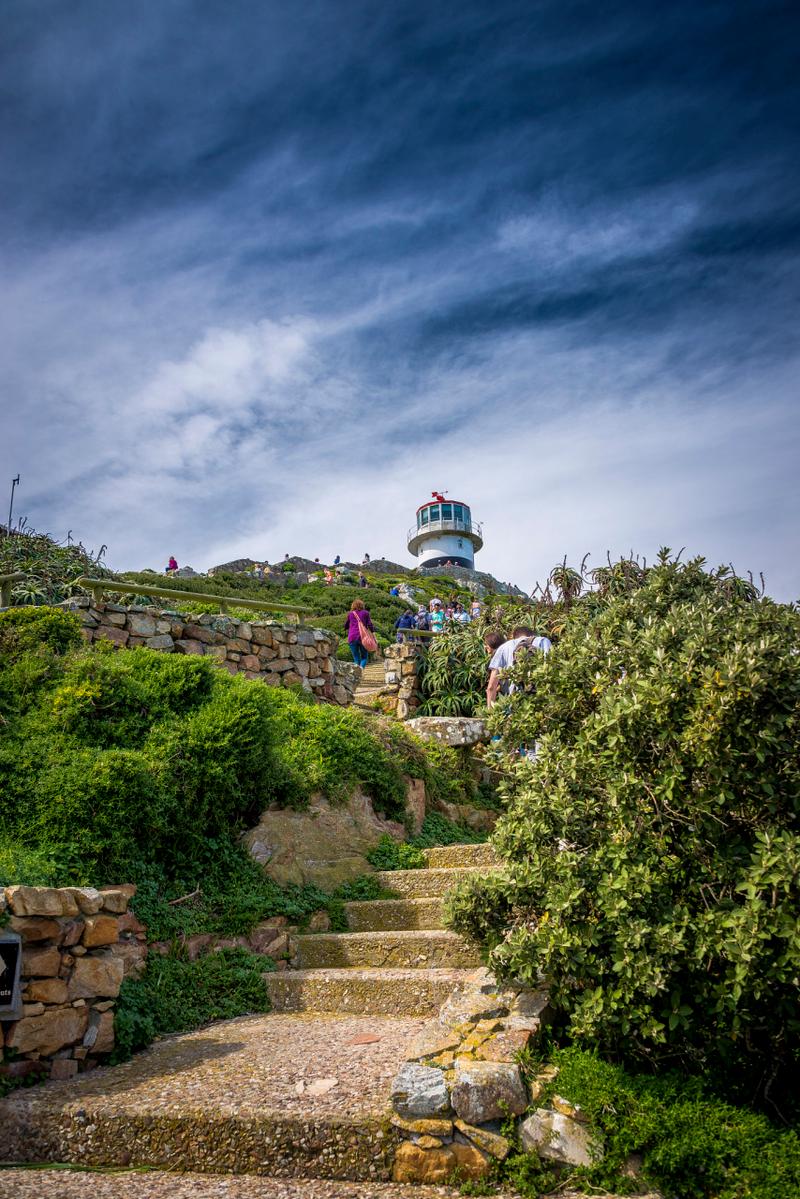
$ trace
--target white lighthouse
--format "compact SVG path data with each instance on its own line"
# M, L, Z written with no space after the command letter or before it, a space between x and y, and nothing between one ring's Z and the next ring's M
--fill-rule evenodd
M408 532L408 550L418 561L419 567L442 567L449 564L474 569L474 553L483 546L481 525L473 521L469 506L459 501L454 501L437 492L432 492L432 499L418 508L416 515L416 524Z

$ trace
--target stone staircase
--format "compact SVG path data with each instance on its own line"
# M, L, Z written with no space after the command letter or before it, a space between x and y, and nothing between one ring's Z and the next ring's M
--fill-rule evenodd
M482 965L476 950L442 927L442 895L460 879L482 871L495 860L488 844L439 848L426 851L427 867L420 869L378 872L380 885L401 898L353 902L345 905L351 932L310 934L298 938L297 969L264 976L274 1011L335 1012L384 1015L428 1016L434 1014L468 972Z
M219 1022L193 1033L162 1039L126 1064L98 1069L68 1081L17 1091L0 1102L5 1162L61 1162L96 1167L134 1167L221 1175L246 1174L288 1179L340 1179L373 1184L389 1179L401 1133L390 1124L389 1094L392 1080L406 1060L411 1045L457 985L467 982L481 962L473 949L442 927L442 896L453 883L494 865L492 852L486 844L430 849L425 869L383 872L378 879L396 897L346 904L349 932L308 934L299 938L295 969L264 976L274 1010L270 1014Z
M373 703L385 685L385 677L384 664L381 657L376 660L369 662L367 666L363 669L355 691L353 705L373 711Z

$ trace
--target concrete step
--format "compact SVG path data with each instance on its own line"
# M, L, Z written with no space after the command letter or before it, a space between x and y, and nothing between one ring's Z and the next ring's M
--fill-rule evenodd
M349 931L354 932L392 930L434 930L442 928L442 902L440 898L423 898L421 899L396 899L348 902L344 905Z
M471 877L485 874L485 867L470 867L456 868L428 868L377 872L375 876L384 889L406 898L440 897L460 882Z
M435 1015L456 986L464 981L472 971L442 968L423 970L409 969L329 968L305 971L291 971L264 974L264 980L275 1012L306 1012L364 1014L431 1017Z
M424 851L426 859L426 863L429 868L452 868L476 866L498 867L500 860L492 846L487 842L472 844L458 844L431 848Z
M454 933L446 931L374 931L307 935L299 938L296 964L300 970L353 967L423 969L440 968L473 969L482 966L481 956L477 950Z
M388 1180L398 1135L388 1128L387 1109L391 1080L407 1057L408 1046L423 1028L422 1020L398 1017L271 1014L217 1022L193 1033L163 1038L128 1062L37 1087L19 1088L0 1101L3 1161L72 1163L84 1167L144 1167L170 1171L171 1189L151 1190L148 1175L140 1175L136 1197L190 1195L179 1176L185 1170L210 1175L264 1175L248 1194L299 1199L303 1193L295 1180L293 1192L280 1190L270 1179ZM54 1187L31 1188L37 1199L69 1199L71 1175L62 1170ZM219 1178L213 1193L218 1196L238 1194L231 1180ZM104 1175L93 1173L97 1194L117 1197L126 1192L102 1191ZM17 1193L3 1188L4 1170L0 1170L0 1195Z

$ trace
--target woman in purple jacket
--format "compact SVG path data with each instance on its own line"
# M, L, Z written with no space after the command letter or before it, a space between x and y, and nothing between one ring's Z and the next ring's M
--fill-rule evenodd
M355 599L352 604L346 618L345 627L349 646L354 662L363 668L368 664L369 658L368 652L363 646L361 640L361 625L374 632L369 612L361 599Z

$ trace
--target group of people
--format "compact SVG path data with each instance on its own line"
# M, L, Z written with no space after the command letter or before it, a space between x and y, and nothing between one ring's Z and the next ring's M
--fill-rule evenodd
M415 614L410 610L402 614L395 623L398 642L413 640L413 631L441 633L448 623L468 624L481 617L481 606L479 600L473 600L468 611L454 596L446 605L438 598L434 597L427 607L421 604Z

